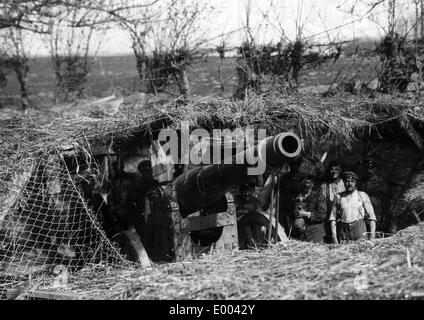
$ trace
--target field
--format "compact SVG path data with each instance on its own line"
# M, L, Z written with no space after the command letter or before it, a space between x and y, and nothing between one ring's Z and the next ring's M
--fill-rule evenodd
M119 89L128 94L137 91L139 87L139 78L137 73L135 59L133 55L119 56L99 57L90 59L90 67L91 71L88 77L88 82L86 86L87 92L89 96L100 97L111 95L114 89ZM51 104L54 95L55 85L55 78L50 58L48 57L32 59L30 65L30 71L28 79L28 86L33 100L36 106L40 103L43 104ZM218 78L219 59L216 57L209 57L208 59L200 62L189 69L189 77L191 84L193 94L217 94L221 92L220 85ZM3 89L1 98L6 106L18 102L19 98L19 86L15 76L12 73L9 77L8 85ZM223 74L224 84L228 92L231 91L235 81L235 63L234 59L230 58L224 61L223 68Z
M125 96L137 91L140 85L134 55L127 56L109 56L90 58L90 71L86 88L87 95L91 97L103 97L111 95L118 88ZM365 59L342 56L335 64L328 63L311 70L305 70L302 74L300 80L300 92L324 92L335 79L337 83L353 73L355 69L356 77L368 82L375 78L377 65L376 60L372 58ZM234 87L236 83L236 58L228 57L223 61L222 74L224 92L221 91L221 84L219 80L219 58L215 56L209 56L191 66L188 73L192 94L201 96L225 94L230 95L234 92ZM55 77L49 56L31 59L28 86L33 106L40 108L52 106L55 89ZM15 74L9 74L7 86L0 91L0 104L7 107L19 105L19 87Z

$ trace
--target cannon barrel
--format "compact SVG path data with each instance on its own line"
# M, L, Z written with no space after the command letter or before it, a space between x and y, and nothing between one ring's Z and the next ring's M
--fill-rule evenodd
M251 165L245 160L243 164L236 164L236 160L241 158L245 159L249 156L256 155L263 164L270 168L277 168L281 166L285 163L295 158L300 154L302 146L299 137L295 134L291 132L284 132L275 136L269 137L261 141L254 147L241 152L234 156L232 160L232 164L213 164L192 169L182 174L174 180L174 188L181 215L185 217L196 211L209 208L221 200L229 190L235 186L248 181L252 179L253 175L248 173L248 169L258 165Z

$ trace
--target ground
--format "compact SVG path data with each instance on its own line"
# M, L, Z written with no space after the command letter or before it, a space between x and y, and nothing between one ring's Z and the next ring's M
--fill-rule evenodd
M366 240L346 245L323 245L294 241L282 242L262 250L250 250L227 252L214 252L204 255L198 259L190 259L183 262L158 265L143 270L129 269L119 272L111 270L95 277L94 268L87 268L73 277L67 286L46 289L52 294L72 293L80 299L100 298L115 299L255 299L424 299L424 223L401 231L392 237L370 241ZM39 285L34 292L44 289Z

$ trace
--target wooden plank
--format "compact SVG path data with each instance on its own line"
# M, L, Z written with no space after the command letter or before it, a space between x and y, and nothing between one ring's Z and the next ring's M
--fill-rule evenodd
M144 247L139 236L135 230L134 228L131 229L122 231L122 233L126 235L130 241L138 256L140 265L143 267L149 267L153 266Z
M173 210L172 212L172 216L174 231L174 253L176 262L182 261L191 253L192 249L192 242L189 233L182 233L180 228L181 218L178 208L178 205L174 202L171 201L171 206Z
M229 225L223 227L222 235L217 242L212 245L212 248L216 250L235 250L239 249L238 237L237 220L235 205L233 201L228 201L228 206L227 213L229 217L230 221ZM226 199L228 200L228 195Z
M226 212L205 216L199 216L199 212L194 213L190 216L184 219L180 216L177 203L170 202L173 210L172 215L174 226L175 261L182 261L188 256L194 254L195 256L202 253L210 251L211 249L218 250L234 250L238 249L238 241L237 220L235 206L232 195L229 193L225 194L227 198L228 208ZM222 235L221 236L216 243L205 247L199 246L193 243L189 233L193 231L212 228L216 228L218 227L223 227Z
M224 227L233 224L233 218L231 213L225 212L215 214L199 217L189 217L182 220L180 229L182 233L187 233L193 231L201 230L220 227Z
M177 262L182 261L193 252L193 242L191 238L189 233L181 233L177 235L177 240L175 244L175 261Z
M421 223L422 221L419 216L417 212L415 211L417 210L412 209L414 210L411 210L412 215L414 216L417 221L417 223Z
M56 292L49 291L45 290L35 290L28 292L26 296L28 298L34 299L55 300L82 300L80 299L89 300L104 300L107 298L103 296L97 296L99 295L89 297L87 296L82 296L81 293L75 293L66 291Z

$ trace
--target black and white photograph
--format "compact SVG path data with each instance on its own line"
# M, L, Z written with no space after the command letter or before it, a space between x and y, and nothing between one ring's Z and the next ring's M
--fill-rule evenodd
M260 318L268 308L286 315L285 305L263 304L264 300L282 303L288 300L424 300L424 47L424 0L2 0L0 4L0 300L50 301L65 300L125 300L150 301L155 317L178 318ZM309 308L299 306L297 312L304 313Z

